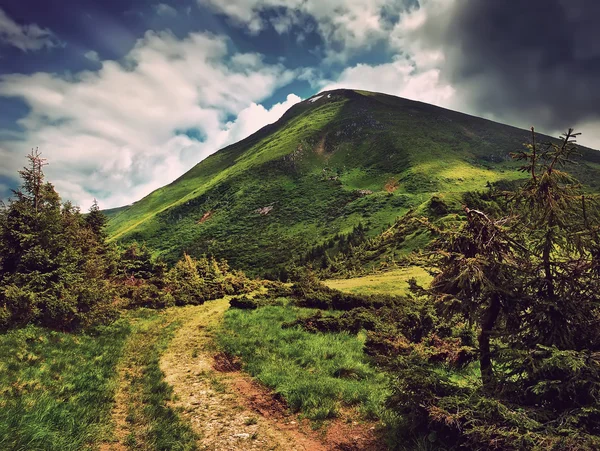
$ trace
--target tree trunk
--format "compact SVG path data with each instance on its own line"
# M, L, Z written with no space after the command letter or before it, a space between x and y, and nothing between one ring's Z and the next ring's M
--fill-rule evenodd
M554 301L555 295L553 273L552 275L551 255L553 239L552 232L550 229L546 234L542 257L543 259L543 264L545 280L546 295L549 301Z
M480 364L482 382L484 387L489 387L493 382L494 378L491 358L490 343L490 337L500 312L500 300L498 294L493 294L490 300L490 302L484 314L481 326L481 330L478 339L479 344Z

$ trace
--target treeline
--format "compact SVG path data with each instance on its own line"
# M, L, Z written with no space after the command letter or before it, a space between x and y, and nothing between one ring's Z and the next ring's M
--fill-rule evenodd
M338 234L328 241L312 248L301 258L299 264L301 268L310 268L322 279L335 278L354 277L369 273L375 269L384 269L396 266L418 265L420 261L410 254L410 247L424 245L430 241L428 230L420 224L414 222L415 214L412 209L386 228L383 232L373 237L367 235L367 229L360 223L350 232L346 234ZM289 266L286 273L297 275L290 280L298 280L298 267Z
M229 294L250 291L255 284L242 273L230 270L226 262L209 258L193 259L187 255L170 269L162 262L154 258L148 248L134 243L124 250L107 243L104 229L107 221L95 201L88 214L84 215L69 202L62 202L53 185L45 181L43 169L46 163L37 150L28 155L29 165L20 172L23 187L13 192L13 196L0 210L0 331L32 323L61 330L73 330L113 321L121 309L141 306L157 308L174 305L197 304Z

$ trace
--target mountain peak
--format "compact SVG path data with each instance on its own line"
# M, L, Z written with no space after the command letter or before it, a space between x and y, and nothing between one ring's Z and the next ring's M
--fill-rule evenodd
M314 102L320 99L344 98L351 99L356 99L364 96L358 92L354 90L342 88L340 89L330 90L326 91L322 91L308 99L306 101L310 102Z
M465 192L485 189L488 183L513 181L524 176L508 154L520 149L529 138L530 132L423 103L383 94L347 89L338 89L321 92L295 105L279 120L241 141L211 155L174 182L152 193L110 220L109 231L114 240L144 241L170 261L176 261L184 251L193 256L209 254L228 259L233 266L255 274L273 270L313 246L349 231L360 222L376 233L410 209L427 209L432 196L459 204ZM583 151L584 160L571 173L593 189L600 188L597 166L586 162L600 163L600 152Z

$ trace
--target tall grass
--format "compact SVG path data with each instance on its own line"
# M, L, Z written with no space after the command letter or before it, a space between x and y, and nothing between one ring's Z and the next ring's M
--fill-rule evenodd
M382 413L384 400L388 393L388 377L369 365L363 352L363 337L345 333L311 334L297 327L281 328L282 323L295 320L298 316L313 313L313 310L276 306L267 306L254 311L232 309L226 312L224 323L217 339L219 344L225 351L242 359L246 371L284 397L292 410L302 412L308 419L321 420L337 416L343 407L354 406L367 417L379 418Z
M67 334L30 326L24 329L11 331L0 337L0 450L56 450L64 451L85 449L109 433L111 409L117 382L115 369L130 329L125 321L120 321L108 327L101 328L92 334Z
M122 366L126 374L122 382L125 392L127 437L120 437L131 450L192 450L196 448L196 437L190 427L169 404L173 396L172 388L164 381L164 376L159 366L159 359L178 324L170 320L168 315L144 309L131 312L114 324L87 334L67 334L32 326L0 336L0 450L47 451L63 451L93 449L100 443L109 443L116 440L113 434L112 410L119 381L118 366Z

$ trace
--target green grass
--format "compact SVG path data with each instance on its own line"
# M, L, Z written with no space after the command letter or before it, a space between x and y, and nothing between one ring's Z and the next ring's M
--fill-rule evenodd
M119 378L117 368L121 365L126 373L125 380L120 382L126 385L127 436L125 442L131 450L195 450L195 436L189 427L169 405L173 395L171 387L165 382L159 366L159 359L178 324L160 312L141 309L128 314L114 324L87 334L67 334L32 326L0 335L0 450L29 450L60 451L95 449L101 442L108 443L115 441L112 414Z
M95 334L67 334L30 326L24 329L11 331L0 336L0 450L53 450L62 451L86 449L109 434L111 410L117 381L115 369L130 329L125 321L120 321L108 327L100 328Z
M159 365L159 360L179 324L170 320L165 314L145 309L140 309L129 314L133 331L125 349L124 366L126 370L127 387L126 391L127 407L127 427L129 434L126 439L128 447L135 450L163 450L184 451L196 449L196 437L189 424L182 420L180 413L168 405L173 398L173 388L166 383Z
M261 382L283 396L292 410L302 412L308 419L321 420L337 416L342 408L353 406L367 417L378 418L382 415L384 399L388 394L388 377L374 368L368 363L363 351L364 337L344 333L312 334L297 327L282 329L282 323L295 320L299 315L308 315L314 311L287 306L267 306L254 311L231 309L226 312L223 326L217 337L219 345L228 353L242 358L244 369Z
M408 293L408 280L414 277L421 286L428 286L432 279L431 275L423 268L416 266L406 267L360 277L345 279L332 279L323 281L327 286L345 292L368 295L375 294L404 295Z

